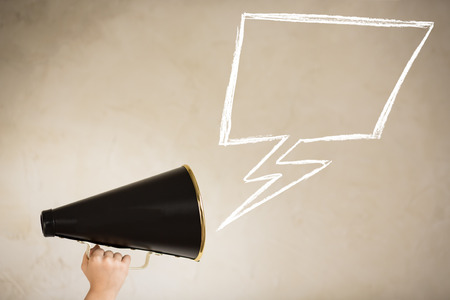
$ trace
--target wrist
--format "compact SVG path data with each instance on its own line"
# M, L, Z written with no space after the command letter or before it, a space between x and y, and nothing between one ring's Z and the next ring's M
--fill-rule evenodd
M115 300L116 298L116 293L109 291L100 291L92 289L90 289L87 294L85 298L85 300Z

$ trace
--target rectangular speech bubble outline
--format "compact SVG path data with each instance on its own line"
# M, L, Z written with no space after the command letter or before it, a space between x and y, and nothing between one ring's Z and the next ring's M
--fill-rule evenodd
M243 13L241 17L241 23L237 33L236 44L229 83L227 88L220 129L220 135L219 146L236 145L276 140L280 138L271 135L230 139L232 110L237 79L240 58L244 36L244 28L246 20L257 20L325 24L349 25L360 26L409 28L417 28L428 29L424 37L419 44L408 61L383 108L372 133L336 135L304 139L300 140L304 143L323 141L334 141L368 139L380 139L386 122L400 88L406 76L433 28L434 23L425 21L406 21L386 19L359 17L351 17L327 15L305 14L262 13L261 13Z

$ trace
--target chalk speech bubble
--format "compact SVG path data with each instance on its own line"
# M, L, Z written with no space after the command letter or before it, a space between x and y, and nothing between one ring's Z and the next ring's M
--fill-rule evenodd
M356 140L367 140L380 139L388 117L400 88L413 63L420 52L434 26L434 22L414 21L406 21L370 18L306 14L273 14L243 13L241 17L241 23L237 33L236 43L229 83L227 88L221 122L219 145L225 146L274 141L278 141L269 153L261 159L257 165L243 178L245 182L267 181L266 183L248 198L223 221L218 230L222 229L245 214L277 196L300 182L305 180L318 173L330 164L332 160L302 160L288 161L284 160L287 155L301 143L305 143ZM401 28L419 28L427 30L423 38L409 59L384 106L371 133L361 133L343 134L300 139L277 159L276 164L281 165L296 165L319 164L320 166L264 198L257 201L258 196L283 176L281 173L270 174L255 178L250 177L289 139L290 135L280 135L276 136L268 135L237 138L230 138L233 105L244 34L245 20L255 20L306 23L363 26Z

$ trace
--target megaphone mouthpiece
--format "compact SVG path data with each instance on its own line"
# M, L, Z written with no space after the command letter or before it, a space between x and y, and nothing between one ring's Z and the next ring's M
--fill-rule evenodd
M42 211L41 216L41 225L42 231L45 237L51 237L55 236L55 225L53 216L52 209Z

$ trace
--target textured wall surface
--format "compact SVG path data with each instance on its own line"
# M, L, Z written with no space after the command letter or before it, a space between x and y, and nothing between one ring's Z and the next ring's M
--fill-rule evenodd
M203 196L206 215L207 235L205 252L200 263L168 256L153 256L147 270L130 272L118 299L448 299L450 295L450 138L450 88L448 82L450 74L449 1L139 1L61 1L1 0L0 7L0 299L83 299L89 285L80 268L84 247L73 241L42 236L39 220L41 210L57 207L188 163L195 172ZM403 83L380 140L306 144L290 153L290 159L326 159L334 161L327 168L216 232L223 220L264 183L244 183L242 179L275 144L271 143L219 147L219 130L238 28L242 12L322 14L436 22L434 28ZM289 134L295 139L345 133L369 133L404 66L426 31L422 29L395 29L248 21L237 83L231 137ZM276 156L254 174L284 173L280 187L312 170L310 166L274 166ZM134 263L138 264L144 253L132 253Z

